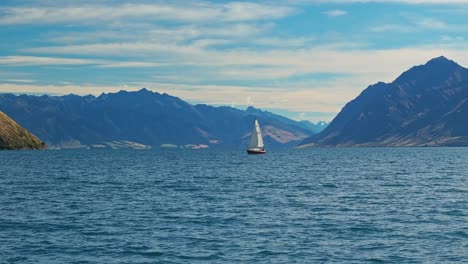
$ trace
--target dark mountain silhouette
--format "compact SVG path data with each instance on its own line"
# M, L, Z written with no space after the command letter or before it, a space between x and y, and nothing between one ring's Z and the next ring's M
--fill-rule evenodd
M468 69L464 68L456 63L444 57L439 57L431 60L424 65L416 66L405 72L390 84L380 82L370 86L366 89L356 98L347 104L325 130L318 134L306 139L300 145L304 147L311 146L468 146Z
M188 145L188 147L195 145L213 148L245 148L252 128L254 119L258 117L264 133L265 144L269 148L277 148L294 146L313 133L298 122L266 112L252 113L229 107L214 107L206 105L192 105L178 98L165 94L156 93L145 89L135 92L121 91L117 93L103 94L97 97L72 95L62 96L37 96L4 94L0 96L0 109L18 121L52 147L123 147L144 148L148 146L174 145L181 146Z
M2 112L0 112L0 150L27 150L46 149L47 147L44 143L35 136L26 130L5 114Z

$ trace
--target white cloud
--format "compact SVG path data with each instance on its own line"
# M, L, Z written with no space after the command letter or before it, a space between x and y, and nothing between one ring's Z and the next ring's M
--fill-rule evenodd
M392 32L407 33L414 32L415 30L415 28L409 25L388 24L387 24L384 25L376 26L370 28L371 31L376 32Z
M367 32L349 32L359 37L336 33L331 31L319 36L291 36L289 31L275 26L273 20L292 15L298 12L299 6L283 2L240 2L221 4L205 2L169 1L150 4L122 4L118 5L94 4L84 4L77 6L72 0L70 5L52 6L47 4L37 8L21 7L0 7L0 23L14 27L20 24L61 24L57 32L44 34L32 47L20 49L19 53L33 56L0 56L0 66L33 66L66 67L123 68L144 68L147 73L131 78L124 74L113 79L130 85L112 88L96 85L79 85L66 82L50 86L27 83L0 85L0 90L20 92L77 93L91 93L112 92L122 89L137 90L144 86L149 87L194 101L200 101L212 104L243 105L248 97L257 107L283 109L300 112L313 112L336 113L348 101L357 96L367 85L380 81L390 82L403 71L414 65L423 63L433 57L443 55L468 65L468 45L461 40L456 44L450 43L449 34L460 35L459 28L436 19L403 15L403 24L385 24L369 28L374 32L393 32L404 33L419 30L443 30L445 37L441 37L444 45L412 46L390 49L369 49L373 43L352 42L356 39L372 40ZM402 1L397 2L410 4L431 3L455 3L455 1ZM322 13L329 16L347 15L345 10L333 9ZM331 78L324 80L311 76L301 79L297 76L328 74ZM150 79L138 84L130 82L146 76ZM389 1L351 0L351 2L393 2ZM24 79L37 77L35 72L32 76L14 78ZM79 27L68 27L69 23L87 27ZM340 4L350 2L337 0ZM153 72L151 68L162 67ZM37 43L46 43L38 47Z
M55 43L67 44L80 43L99 42L103 42L124 40L129 41L136 38L145 37L147 36L139 36L142 34L134 31L130 32L118 30L97 30L88 32L86 31L75 31L77 32L69 31L49 32L42 35L41 37L43 41Z
M29 48L22 50L27 52L51 54L76 54L85 55L111 55L121 57L134 56L143 57L154 56L154 54L161 53L165 54L172 53L176 53L180 55L186 54L192 54L202 51L199 47L187 45L178 45L170 43L150 42L116 42L112 43L101 43L77 45L57 46L33 48Z
M427 46L415 48L409 48L382 50L354 49L342 49L334 48L332 44L296 49L277 49L259 50L241 49L219 50L208 50L195 45L166 45L158 43L140 42L138 43L119 43L78 45L55 47L32 48L25 50L29 52L61 54L84 55L112 55L116 56L131 54L132 58L141 57L159 63L176 66L191 65L199 67L212 66L247 65L260 65L293 69L298 69L302 72L318 72L355 74L360 73L381 73L390 71L394 72L396 67L408 66L423 61L441 54L445 47L453 51L453 47L441 46Z
M6 82L21 83L32 83L36 82L36 80L26 79L8 79L4 81Z
M166 64L147 62L142 62L122 61L104 61L100 64L96 66L102 68L146 68L150 67L150 68L163 66Z
M425 31L429 30L438 31L442 30L446 32L463 32L468 31L468 26L464 24L449 24L444 21L437 19L428 17L424 17L413 14L414 13L408 14L406 13L401 16L404 20L405 24L385 24L371 27L369 31L376 32L387 32L408 33L421 31Z
M64 45L75 45L113 43L142 42L151 42L166 45L178 45L193 42L203 43L204 42L230 43L242 41L248 41L255 40L258 36L267 34L274 28L273 24L268 22L264 23L251 22L249 23L237 23L200 24L187 24L175 26L162 27L160 26L144 27L136 29L130 26L126 25L116 29L112 28L100 29L93 31L62 31L52 32L41 35L41 41L49 43L56 43Z
M217 65L212 72L203 71L202 77L198 71L179 69L170 83L164 83L160 82L134 83L126 87L122 86L76 85L59 84L55 85L5 84L0 85L0 92L54 93L59 94L69 93L88 94L98 94L102 92L114 92L122 89L137 90L143 87L153 87L154 91L164 92L180 97L186 100L221 105L245 105L246 98L250 97L254 106L263 108L276 109L281 109L298 112L313 112L336 113L343 107L345 103L356 97L365 87L378 81L391 82L401 73L412 66L422 64L431 58L443 55L456 61L463 65L468 65L468 49L464 46L441 46L437 47L423 46L401 49L379 50L328 50L322 47L315 49L302 49L290 51L281 50L257 52L242 50L226 52L208 52L202 53L197 57L191 58L198 67ZM254 87L239 85L212 85L183 83L194 76L200 78L203 83L211 77L217 80L230 79L247 80L254 80L258 78L264 78L272 81L279 80L279 83ZM324 80L317 79L299 80L292 80L282 84L280 80L298 73L319 73L346 73L347 75ZM263 65L260 69L250 68L243 69L231 64L246 64L252 67ZM165 76L161 73L159 80L163 80Z
M98 62L95 60L84 59L64 58L45 57L27 56L4 56L0 58L0 65L24 66L48 65L88 65L95 64Z
M465 38L462 36L454 36L446 35L442 35L441 37L441 41L446 42L454 42L456 43L465 42Z
M445 4L449 5L456 4L456 5L460 4L464 4L468 3L468 0L289 0L288 2L292 4L318 3L343 3L347 4L352 3L391 3L412 4Z
M291 77L292 76L299 73L298 69L296 69L289 67L265 67L261 68L249 67L225 67L219 71L221 76L224 78L234 80L272 80Z
M137 61L118 61L108 60L86 59L65 58L51 57L27 56L4 56L0 58L0 65L17 66L54 66L52 65L73 66L71 65L78 66L83 65L94 66L104 68L134 68L157 67L164 66L164 64L151 62Z
M295 12L293 8L281 5L268 5L255 3L243 2L231 2L233 3L228 3L223 6L223 11L219 16L224 18L220 20L229 21L250 21L268 19L276 19L285 17Z
M134 19L152 21L174 21L197 22L220 21L230 22L241 21L248 21L271 20L285 17L294 13L295 9L282 5L272 5L256 3L242 2L238 2L219 4L204 2L186 2L173 4L164 3L146 4L97 5L93 5L24 7L4 7L0 13L0 24L49 24L78 23L92 24L104 21L109 21L113 22L125 19L130 20Z
M328 16L334 17L346 15L348 11L340 10L334 9L336 10L330 10L322 12L322 14L324 14Z
M428 18L423 18L421 19L416 19L416 21L414 21L415 24L423 28L432 29L445 29L449 26L443 21L437 20L438 19Z
M309 37L287 37L283 38L275 37L258 37L255 39L251 40L252 43L269 47L286 47L284 48L304 47L304 48L310 44L315 40L315 38Z

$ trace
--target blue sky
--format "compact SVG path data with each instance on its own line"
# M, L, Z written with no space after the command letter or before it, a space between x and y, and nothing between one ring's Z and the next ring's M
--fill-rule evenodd
M468 65L468 0L351 0L241 1L131 1L103 0L99 1L3 0L0 5L0 92L51 94L96 94L124 90L137 90L143 87L160 92L165 92L193 103L201 102L216 105L229 105L242 108L251 105L298 119L330 121L348 101L354 98L367 86L379 81L390 82L410 66L422 64L434 57L443 55L463 65Z

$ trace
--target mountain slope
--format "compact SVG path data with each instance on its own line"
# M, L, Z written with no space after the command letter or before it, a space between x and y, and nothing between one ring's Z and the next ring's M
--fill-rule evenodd
M304 140L301 144L301 147L320 146L468 146L468 70L454 62L443 57L437 57L424 65L416 66L405 72L391 83L378 83L367 88L355 99L348 103L326 129L320 133Z
M0 150L4 149L17 150L25 150L42 149L46 149L47 147L45 144L32 134L26 130L2 112L0 112Z
M71 95L58 97L54 96L0 95L0 109L16 119L37 135L44 139L48 144L54 147L91 147L122 146L122 142L127 146L151 146L155 147L163 145L205 145L214 148L245 148L252 127L253 121L257 115L229 107L214 107L206 105L192 105L178 98L165 94L160 94L143 89L136 92L121 91L117 93L103 94L97 97ZM294 146L314 133L301 127L298 122L288 119L282 120L272 116L268 117L259 117L265 136L265 142L268 148L278 148Z
M315 133L313 134L317 134L324 130L324 129L330 124L324 121L320 121L316 123L314 123L304 120L306 121L300 121L302 127L311 131Z
M316 134L320 132L324 129L325 129L328 124L327 122L321 121L316 124L313 123L309 121L295 121L280 115L279 115L266 111L249 106L245 111L250 114L255 115L262 118L268 118L275 119L282 123L290 125L297 126L308 132L312 131L315 135Z

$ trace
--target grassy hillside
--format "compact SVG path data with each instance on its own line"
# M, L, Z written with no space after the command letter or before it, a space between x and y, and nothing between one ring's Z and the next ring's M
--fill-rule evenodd
M6 149L15 150L45 149L48 147L45 144L35 136L26 130L2 112L0 112L0 150Z

